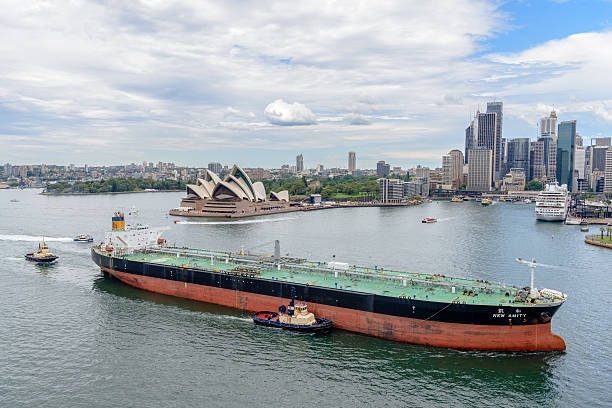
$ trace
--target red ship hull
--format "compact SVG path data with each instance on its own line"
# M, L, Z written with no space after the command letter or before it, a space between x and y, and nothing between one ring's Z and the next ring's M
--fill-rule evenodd
M509 326L465 324L431 321L393 316L308 302L309 309L319 317L332 320L335 327L349 331L365 334L390 340L432 346L465 349L508 351L564 351L566 346L563 338L551 332L551 323ZM286 299L276 297L145 276L116 271L102 266L101 269L123 282L134 287L161 294L221 305L252 312L263 310L273 310Z

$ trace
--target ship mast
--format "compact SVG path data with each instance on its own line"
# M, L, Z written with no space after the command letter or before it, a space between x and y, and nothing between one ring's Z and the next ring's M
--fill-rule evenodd
M539 292L535 289L534 285L535 275L536 262L534 258L532 261L530 261L524 260L520 258L517 258L516 261L517 262L529 265L530 271L530 297L535 298L539 297Z

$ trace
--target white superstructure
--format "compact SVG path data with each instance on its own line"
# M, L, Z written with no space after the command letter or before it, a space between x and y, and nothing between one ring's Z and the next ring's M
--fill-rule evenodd
M566 184L559 186L557 182L546 185L545 189L539 193L536 199L536 208L535 206L536 219L546 221L564 221L567 215L569 204L567 186Z

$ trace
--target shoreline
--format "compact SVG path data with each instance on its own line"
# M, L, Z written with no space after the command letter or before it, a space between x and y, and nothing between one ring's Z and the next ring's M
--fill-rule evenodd
M422 204L426 201L417 201L419 202L396 203L371 203L373 202L361 203L351 202L320 205L298 206L291 206L284 208L279 208L265 212L233 213L224 213L216 215L212 215L212 213L200 213L193 211L181 211L174 209L169 210L168 214L172 216L183 217L214 218L246 218L269 215L305 211L315 211L328 209L345 208L383 207L408 207Z
M90 195L96 195L117 194L121 194L144 193L148 193L171 192L183 192L183 189L179 190L167 190L137 191L112 192L85 193L80 193L76 192L72 193L54 193L48 192L42 191L44 192L39 193L40 195L53 196L66 196L75 195L79 196Z
M587 244L598 246L610 249L612 249L612 243L607 243L594 238L600 238L600 236L598 235L589 235L591 236L586 236L584 240Z

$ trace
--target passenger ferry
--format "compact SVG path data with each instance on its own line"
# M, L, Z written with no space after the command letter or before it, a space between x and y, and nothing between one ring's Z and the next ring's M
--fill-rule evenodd
M557 182L546 184L546 188L538 194L536 201L535 212L537 220L548 221L564 221L567 215L569 206L569 201L567 187L565 184L560 186Z

